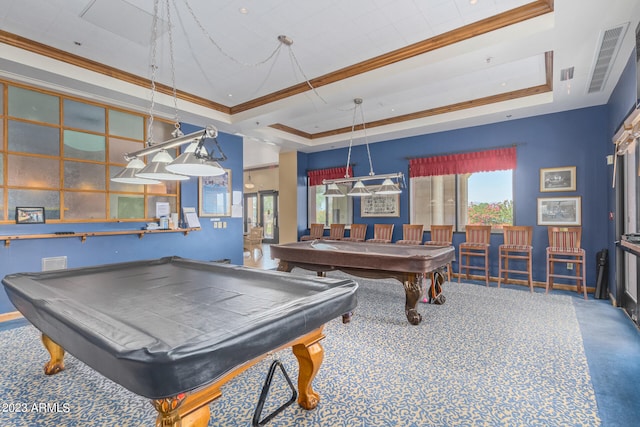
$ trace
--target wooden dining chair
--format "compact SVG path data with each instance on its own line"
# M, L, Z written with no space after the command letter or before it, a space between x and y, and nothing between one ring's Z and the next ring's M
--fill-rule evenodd
M367 224L351 224L350 229L350 233L349 237L345 237L341 240L352 242L364 242L366 237Z
M394 224L374 224L374 238L366 240L366 242L373 243L391 243L392 239Z
M302 241L315 240L321 239L323 238L324 230L324 224L314 223L310 225L310 234L301 236L300 240Z
M344 238L345 228L345 224L331 224L330 227L330 231L329 236L325 239L330 240L341 240Z
M394 242L397 244L418 245L422 244L424 226L421 224L403 224L403 238Z
M486 286L489 286L489 257L491 226L477 225L468 225L465 227L466 233L466 241L459 245L459 264L458 281L459 283L462 275L466 273L466 279L469 280L469 270L479 270L484 272ZM484 261L482 265L475 264L471 264L471 258L480 258Z
M555 278L571 279L576 281L577 292L583 291L584 299L588 299L586 284L586 263L585 250L580 247L581 243L581 227L548 227L548 231L549 245L546 250L547 266L547 270L546 293L553 288L553 283ZM555 263L561 263L565 265L567 273L555 273ZM572 264L574 268L574 275L569 274L570 270L567 264Z
M260 255L258 258L263 256L262 246L263 234L263 227L254 227L250 229L248 234L244 236L244 250L250 253L251 258L254 258L256 249L258 250Z
M430 225L430 239L423 244L433 246L452 246L453 230L453 225ZM446 267L447 276L447 280L451 282L451 263L448 263Z
M532 276L532 242L533 226L503 226L504 243L499 246L499 268L498 287L500 287L503 279L503 273L505 282L509 281L509 273L518 274L527 276L527 282L530 288L531 292L534 292ZM518 261L524 261L524 268L516 268L522 264ZM514 267L513 261L517 263Z

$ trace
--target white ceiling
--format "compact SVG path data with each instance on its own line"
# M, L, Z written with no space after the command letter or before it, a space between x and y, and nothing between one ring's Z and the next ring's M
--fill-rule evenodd
M275 163L279 151L313 152L348 145L355 98L363 98L362 110L367 124L366 141L374 142L604 104L607 100L634 47L635 29L640 19L640 0L555 0L475 0L412 0L335 0L313 1L285 0L171 0L168 14L166 0L159 0L157 33L155 81L172 87L170 48L172 44L177 90L215 103L219 108L179 96L178 105L180 119L198 125L215 124L221 131L245 135L245 169ZM67 60L65 52L150 80L154 5L153 0L0 0L0 42L0 76L142 111L149 111L151 89L86 69L84 64ZM434 49L378 68L370 67L346 77L340 75L329 84L316 80L384 54L401 52L414 43L444 39L457 30L503 13L511 14L533 4L552 4L551 12ZM619 54L614 57L602 91L587 93L604 30L624 25ZM545 53L553 52L552 90L479 106L473 100L546 85ZM175 106L171 95L155 93L155 113L172 119ZM273 94L300 84L306 90L275 100ZM561 83L559 70L575 66L572 80ZM446 107L470 101L473 108L455 108L451 112ZM291 47L277 41L280 34L293 40ZM256 102L252 109L244 104L265 96L270 102ZM358 132L353 144L365 143L364 132ZM33 41L45 45L44 50L32 49ZM423 112L441 108L436 115ZM312 81L313 91L304 81Z

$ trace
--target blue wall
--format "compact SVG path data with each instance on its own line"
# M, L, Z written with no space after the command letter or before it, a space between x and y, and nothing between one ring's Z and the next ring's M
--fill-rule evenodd
M594 287L596 268L593 261L598 250L608 247L606 194L610 185L605 157L610 150L611 137L608 112L606 105L566 112L396 140L370 144L375 174L408 172L408 158L429 156L516 145L518 162L514 177L514 207L515 225L534 225L533 280L546 281L546 262L545 249L548 243L547 226L537 226L537 197L578 196L582 197L583 246L586 251L588 263L587 284ZM577 177L577 192L543 193L539 192L539 169L544 168L576 165ZM374 223L395 223L394 240L401 238L402 230L401 224L409 222L409 192L407 188L400 197L400 218L360 218L359 200L354 201L354 222L369 224L367 238L372 237ZM317 169L341 166L347 155L347 148L308 154L307 169ZM369 167L365 146L357 146L352 149L355 176L368 175ZM491 259L491 275L498 276L498 246L502 241L502 234L492 235ZM456 247L464 238L464 233L454 233L454 243Z
M408 172L408 158L476 150L513 145L517 145L518 161L514 182L515 224L534 226L534 280L546 280L545 249L547 242L546 227L536 226L536 198L551 196L582 196L583 245L587 253L587 281L590 287L595 285L595 253L603 248L609 248L611 266L615 266L615 233L613 222L608 220L608 211L616 213L614 192L611 188L613 168L606 165L605 156L613 153L612 136L635 104L635 62L632 55L607 105L543 116L378 143L370 145L374 169L377 174ZM202 230L185 236L179 233L149 235L140 240L136 235L91 237L83 244L78 238L15 241L8 247L0 247L0 277L10 273L40 270L42 257L67 256L69 268L173 255L204 260L230 259L234 264L242 264L242 218L224 218L228 228L215 228L207 218L201 218ZM346 148L310 154L298 153L298 230L301 235L307 226L306 170L343 166L347 155ZM144 223L97 223L25 225L0 225L0 235L51 233L55 231L89 231L128 230L141 228ZM577 166L577 191L566 193L539 193L539 169L544 167ZM234 191L242 191L242 138L221 133L218 139L228 159L222 166L232 169L232 187ZM408 223L408 190L401 195L401 216L397 218L360 218L359 200L354 203L355 221L369 224L369 238L375 222L392 222L396 224L394 239L401 238L401 224ZM197 178L192 178L181 184L181 205L198 207ZM352 152L355 175L367 175L369 170L365 146L355 146ZM493 235L492 240L492 275L497 276L497 247L502 241L502 235ZM0 291L0 313L14 310L4 293ZM454 246L464 240L464 233L454 233ZM615 298L614 273L611 267L610 288ZM184 133L191 133L199 128L183 125Z
M162 233L147 235L140 239L135 235L107 236L88 237L83 244L79 237L12 241L9 247L0 247L0 277L17 272L41 271L41 258L46 257L67 256L68 267L72 268L92 265L154 258L173 255L207 261L229 258L233 264L243 264L242 218L225 217L220 219L227 222L227 228L214 228L209 218L200 218L202 230L192 232L185 236L181 233ZM57 231L73 231L77 232L92 231L130 230L143 228L144 223L125 222L121 223L34 224L10 225L0 225L0 235L51 233ZM217 139L228 158L221 166L232 170L232 187L234 191L242 191L243 163L242 138L235 136L221 133ZM198 207L198 179L193 177L181 184L181 202L183 207ZM0 313L15 311L3 290L0 294ZM183 125L182 130L187 134L201 129L190 125Z

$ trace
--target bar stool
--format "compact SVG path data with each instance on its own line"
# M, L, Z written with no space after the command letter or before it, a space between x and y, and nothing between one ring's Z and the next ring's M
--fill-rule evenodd
M356 242L364 242L365 240L366 232L367 228L367 224L352 224L350 228L350 236L342 239L343 241Z
M314 223L310 225L310 234L301 236L300 240L302 241L315 240L321 239L323 238L324 230L324 224Z
M401 240L397 240L394 244L417 245L421 245L423 236L423 225L413 224L403 224L403 237Z
M479 270L484 271L486 286L489 286L489 254L490 242L491 226L477 225L466 225L466 241L459 245L459 266L458 281L459 283L464 270L466 269L466 278L468 281L469 275L469 270ZM471 257L481 257L484 261L484 265L480 266L470 264ZM464 260L465 255L467 257L466 264Z
M586 285L586 262L585 251L580 247L581 241L581 227L548 227L549 246L546 250L547 258L547 280L545 294L553 287L553 278L560 278L571 279L576 281L577 291L579 293L582 287L585 301L588 299ZM575 275L563 274L555 274L554 269L555 263L575 264Z
M423 244L433 246L452 246L453 229L453 225L430 225L430 239ZM448 263L446 267L447 272L447 276L449 283L451 280L451 263Z
M366 242L375 243L391 243L394 226L394 224L374 224L374 238L366 240Z
M534 293L532 275L532 238L533 226L503 226L504 239L504 243L499 246L499 270L498 287L500 287L504 275L504 280L508 281L509 277L509 273L522 274L526 274L529 287ZM525 261L526 270L521 270L509 265L510 261L518 260Z
M345 224L335 224L335 223L330 225L330 233L328 237L325 239L330 240L341 240L344 238Z

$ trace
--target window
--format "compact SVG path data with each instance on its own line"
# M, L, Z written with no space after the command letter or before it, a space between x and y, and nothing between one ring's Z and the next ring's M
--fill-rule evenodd
M347 171L344 167L341 168L334 168L308 171L308 224L315 223L321 223L328 227L332 224L337 223L350 225L353 220L353 202L352 197L325 197L324 194L327 186L322 183L325 179L337 179L344 178L346 173L353 177L351 166ZM351 182L346 184L338 184L338 188L345 194L352 188Z
M324 197L326 186L322 185L309 186L309 193L308 197L309 203L308 210L309 214L308 223L321 223L329 226L334 223L338 223L351 225L353 217L353 198L348 196L340 197ZM337 184L341 191L346 194L351 188L351 184Z
M0 101L0 136L7 138L0 147L0 171L6 171L6 182L2 181L4 173L0 174L0 221L14 221L15 206L45 206L47 220L76 222L80 221L141 220L155 217L155 202L169 202L173 212L178 211L178 185L174 181L149 186L112 183L109 178L126 166L123 153L138 151L145 146L146 123L143 115L69 98L50 92L0 82L0 96L7 94L5 115L1 108L4 103ZM174 124L155 120L152 132L156 141L168 140Z
M466 224L491 225L493 231L500 232L503 225L513 225L513 169L515 169L515 149L509 149L508 154L498 150L476 153L465 153L460 155L436 157L412 160L410 166L410 223L423 224L427 230L433 224L453 224L456 231L464 231ZM497 170L486 171L493 168Z

